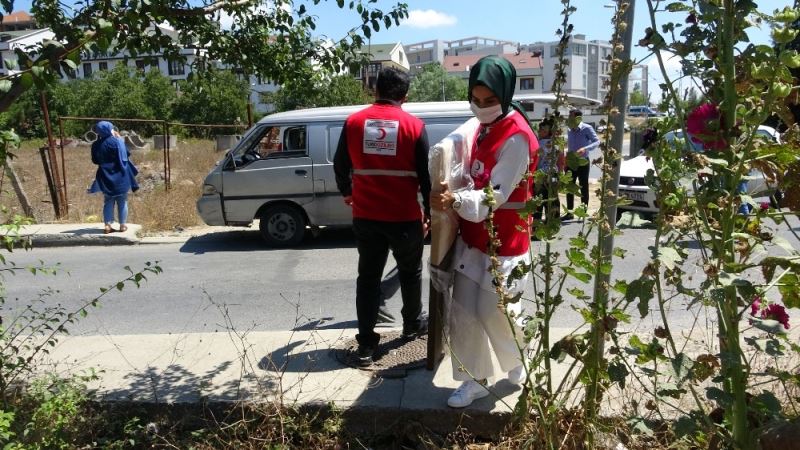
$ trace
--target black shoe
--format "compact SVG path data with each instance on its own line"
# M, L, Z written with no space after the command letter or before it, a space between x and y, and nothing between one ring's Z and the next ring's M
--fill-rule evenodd
M359 345L357 351L354 356L355 362L360 366L369 366L374 362L373 358L375 351L375 347L363 345Z
M574 220L574 215L571 213L565 213L567 214L562 215L560 219L562 222Z
M416 325L408 327L404 326L403 331L401 336L403 340L409 341L413 340L428 333L428 327L427 320L420 320Z

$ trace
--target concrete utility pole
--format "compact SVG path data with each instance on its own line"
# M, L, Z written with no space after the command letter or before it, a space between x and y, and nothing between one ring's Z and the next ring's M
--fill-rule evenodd
M610 119L614 127L611 144L617 151L618 155L622 158L622 151L624 136L624 126L628 103L628 73L620 81L620 87L612 100L612 104L620 113ZM623 35L623 42L624 48L619 57L625 63L631 59L631 50L633 34L635 0L616 0L620 3L625 2L629 3L624 20L627 25ZM621 159L612 162L611 180L607 187L617 197L620 174ZM607 217L612 229L616 226L617 205L613 203L606 208ZM603 243L602 254L609 255L613 252L614 239L613 234L609 233ZM609 282L609 276L605 275L601 279L597 279L596 283ZM639 149L631 149L631 154L635 154Z

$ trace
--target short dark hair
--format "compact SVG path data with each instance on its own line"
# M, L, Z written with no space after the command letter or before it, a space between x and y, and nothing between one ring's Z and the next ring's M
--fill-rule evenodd
M573 116L581 116L582 118L582 111L579 109L574 109L570 110L569 114Z
M393 67L383 67L379 73L376 83L376 93L378 98L396 101L400 101L404 99L408 92L410 81L408 74L403 71Z

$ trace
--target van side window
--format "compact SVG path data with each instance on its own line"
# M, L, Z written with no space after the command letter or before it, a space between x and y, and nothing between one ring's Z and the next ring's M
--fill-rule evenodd
M328 153L327 158L329 162L333 162L335 154L338 148L339 141L343 128L342 126L329 127L329 136Z
M285 128L283 142L285 151L294 152L302 152L305 154L307 150L306 134L306 130L305 126L294 126Z

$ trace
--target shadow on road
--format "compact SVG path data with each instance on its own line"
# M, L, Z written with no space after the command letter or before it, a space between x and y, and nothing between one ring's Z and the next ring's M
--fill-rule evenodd
M180 252L187 253L201 254L211 252L242 252L286 250L286 248L278 248L270 247L265 243L257 229L242 230L218 232L190 238L180 247ZM322 229L316 237L309 230L304 240L297 246L291 248L294 250L309 250L339 248L355 248L355 241L351 228Z

